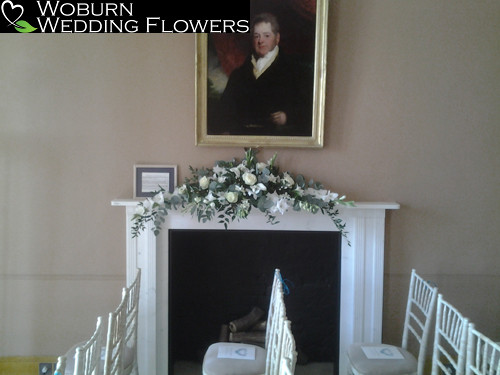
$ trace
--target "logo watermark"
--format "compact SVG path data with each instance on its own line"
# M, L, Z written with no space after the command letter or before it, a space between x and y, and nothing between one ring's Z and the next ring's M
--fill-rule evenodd
M14 27L16 31L23 33L30 33L38 29L33 27L30 23L21 19L24 12L24 9L22 5L16 4L9 0L3 0L1 7L1 11L4 18L8 21L9 25Z
M174 16L169 9L152 9L150 4L142 2L69 2L58 0L1 0L1 10L4 20L0 18L0 27L3 32L40 33L248 33L250 28L249 23L249 7L243 7L244 12L234 8L229 0L222 0L210 8L210 13L197 8L185 3L183 7L177 9Z

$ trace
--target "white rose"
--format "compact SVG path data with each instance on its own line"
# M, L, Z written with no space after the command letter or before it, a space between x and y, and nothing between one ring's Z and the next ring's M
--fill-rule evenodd
M257 178L253 173L247 172L243 174L243 180L245 183L246 184L250 186L255 184L257 182Z
M235 192L228 192L224 194L226 199L229 203L236 203L238 200L238 194Z
M209 180L206 176L204 176L199 179L199 184L202 189L207 189L209 185L210 181Z
M187 188L185 184L183 184L183 185L179 187L174 190L174 194L185 194L187 190Z
M143 206L142 205L138 205L135 210L135 214L141 216L145 213L145 210Z

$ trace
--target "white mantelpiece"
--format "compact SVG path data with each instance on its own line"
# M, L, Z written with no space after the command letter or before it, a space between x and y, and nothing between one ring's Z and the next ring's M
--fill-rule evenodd
M341 272L341 298L339 352L339 375L346 375L346 351L349 344L356 341L380 342L382 331L383 279L384 253L385 213L387 209L399 209L399 203L379 203L357 202L355 207L339 207L340 217L344 220L351 246L348 246L346 239L342 239ZM168 373L168 236L164 235L170 229L222 229L220 224L214 222L200 223L188 214L177 212L170 212L159 236L155 237L149 227L138 238L132 238L132 219L138 200L113 200L112 206L126 206L126 264L127 284L133 281L137 267L142 268L139 314L139 340L138 349L139 373L151 375L160 374L173 375ZM252 213L248 219L232 223L228 229L267 230L309 230L332 231L336 229L330 218L325 215L291 211L279 217L280 223L276 225L267 224L265 217L258 212Z

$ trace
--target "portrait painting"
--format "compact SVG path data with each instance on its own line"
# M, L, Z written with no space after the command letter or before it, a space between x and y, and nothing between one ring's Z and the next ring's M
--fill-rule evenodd
M327 0L250 0L250 29L248 33L224 33L196 34L196 144L212 146L277 147L323 147L326 60Z

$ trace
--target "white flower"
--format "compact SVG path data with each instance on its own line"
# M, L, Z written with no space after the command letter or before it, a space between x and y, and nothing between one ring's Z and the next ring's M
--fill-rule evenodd
M227 177L221 176L222 177L218 177L217 180L219 183L224 183L227 179Z
M275 213L279 212L283 215L288 209L289 207L286 196L279 195L275 193L271 194L268 194L268 196L273 202L273 206L269 209L271 213Z
M245 172L243 175L243 180L245 183L246 184L250 186L255 184L257 182L257 178L254 173L249 172Z
M294 181L292 177L287 173L284 173L283 180L285 184L286 185L293 186L295 182Z
M262 191L267 191L267 189L265 185L261 183L258 183L258 184L251 186L248 192L248 195L253 195L254 199L256 199L258 194Z
M270 209L272 213L280 212L282 215L288 210L289 206L286 199L284 198L280 198L272 208Z
M210 191L204 199L203 201L206 205L207 204L211 203L216 200L216 198L211 191Z
M299 196L303 196L304 192L304 191L301 187L297 185L295 189L295 190Z
M244 200L238 205L237 210L237 217L241 218L245 218L248 216L250 208L250 203L247 201L249 200Z
M261 171L265 169L266 167L267 169L267 164L263 162L260 162L256 163L256 169L259 171Z
M209 186L210 180L205 176L204 176L199 179L199 184L201 188L202 189L206 190Z
M225 168L221 167L217 165L218 166L213 167L213 170L214 174L218 175L222 175L223 173L224 171L225 173Z
M269 174L268 177L268 181L274 183L278 182L277 181L277 176L272 175L274 174Z
M144 215L145 211L145 208L141 205L137 205L135 209L135 215L139 215L140 216Z
M151 198L147 198L143 203L143 206L146 212L152 209L153 203L154 203Z
M330 192L330 191L322 189L318 190L317 189L315 196L325 202L330 202L328 201L335 200L338 196L338 194Z
M181 195L186 193L187 189L186 185L185 184L181 185L183 186L177 187L174 189L174 193L173 193L174 195L181 194Z
M235 192L226 192L225 195L226 200L230 203L234 203L238 201L238 194Z
M153 198L154 203L158 204L162 204L164 201L164 195L161 191L157 193Z
M238 179L240 176L240 169L238 167L234 167L229 170L234 173Z
M338 194L337 193L331 192L329 195L329 201L333 201L337 199L338 198Z

